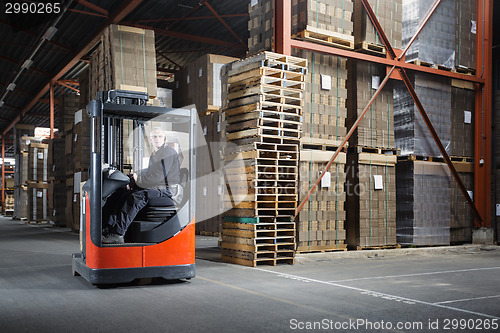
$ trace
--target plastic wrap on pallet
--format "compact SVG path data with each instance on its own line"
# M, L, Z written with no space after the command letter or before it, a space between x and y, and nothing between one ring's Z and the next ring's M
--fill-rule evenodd
M451 197L450 174L448 167L443 163L420 161L399 161L396 167L397 173L396 181L397 197L397 211L396 215L397 243L404 245L450 245L450 212L451 206L450 201Z
M429 156L438 157L442 156L430 132L412 98L406 87L401 83L397 83L394 89L394 122L396 147L401 149L401 155L408 155ZM437 133L447 153L450 154L451 129L451 88L450 79L444 78L440 78L426 74L416 73L411 80L417 95Z
M451 89L451 103L452 105L451 120L450 156L467 157L472 158L474 155L474 129L475 107L475 91L453 87Z
M292 34L300 33L301 31L306 30L313 32L319 32L326 35L338 36L345 35L352 36L353 32L352 14L353 12L353 0L299 0L297 1L292 1Z
M368 2L370 5L392 47L395 48L401 49L402 39L402 0L369 0ZM354 0L354 33L356 48L361 47L360 44L364 42L373 45L384 46L383 42L368 16L361 0Z
M474 69L476 66L475 61L476 39L476 24L477 0L456 0L455 3L456 19L455 34L456 38L455 43L455 66L458 70L465 69Z
M391 82L387 82L380 93L374 101L361 121L349 141L349 146L361 146L383 148L392 148L396 147L394 132L394 119L393 90ZM370 63L353 60L348 60L348 81L347 108L348 112L347 123L347 128L351 128L361 114L378 87L385 74L385 67Z
M454 0L443 0L439 5L411 46L406 54L406 62L417 60L430 64L441 65L451 69L455 64L455 4ZM403 24L402 28L403 48L407 45L416 32L421 22L435 1L433 0L403 0Z
M347 115L346 103L347 95L347 91L346 82L348 77L345 58L321 54L308 51L296 50L294 55L308 60L308 70L305 79L304 102L302 117L303 129L303 142L307 142L308 138L332 140L342 141L347 133L345 123Z
M396 172L395 168L396 156L379 154L363 153L349 153L347 159L346 173L347 177L346 191L347 197L347 215L346 226L348 247L374 247L396 245Z
M450 187L451 191L450 204L450 243L455 244L472 243L472 229L474 225L474 215L468 203L464 197L457 183L454 179L450 179ZM466 189L473 197L474 183L474 174L472 173L460 172L459 175Z

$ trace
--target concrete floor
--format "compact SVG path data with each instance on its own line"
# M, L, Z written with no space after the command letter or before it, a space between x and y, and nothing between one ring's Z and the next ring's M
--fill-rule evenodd
M78 235L61 228L28 225L0 216L0 332L274 332L301 331L305 328L329 329L340 332L442 332L451 331L470 332L471 327L482 328L482 332L495 332L495 323L500 326L500 248L471 246L425 249L339 252L329 254L299 255L295 265L250 268L218 262L217 239L201 236L197 240L197 277L187 282L169 282L154 279L147 284L136 283L105 288L98 288L71 274L71 254L79 250Z

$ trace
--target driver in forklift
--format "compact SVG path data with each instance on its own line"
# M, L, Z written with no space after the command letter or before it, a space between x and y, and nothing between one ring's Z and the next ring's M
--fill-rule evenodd
M135 173L130 174L131 181L129 185L118 190L108 198L103 208L103 216L102 244L120 244L124 243L124 236L129 226L137 215L148 203L150 199L163 198L165 206L175 205L173 199L177 193L173 193L177 187L175 185L180 183L180 163L179 156L176 150L169 145L166 136L165 131L158 127L152 129L149 138L153 151L149 159L149 163L147 168Z

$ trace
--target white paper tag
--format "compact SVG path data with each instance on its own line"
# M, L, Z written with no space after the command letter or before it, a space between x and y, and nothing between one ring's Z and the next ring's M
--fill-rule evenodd
M471 21L471 33L476 34L476 30L477 32L476 28L477 26L476 21L472 20Z
M203 187L203 196L207 196L207 187Z
M77 194L74 194L73 201L75 204L77 201Z
M218 185L218 195L222 195L223 193L223 186L222 185Z
M496 216L500 216L500 204L496 204Z
M203 129L203 133L205 137L207 134L207 126L204 126Z
M37 191L37 195L36 193L37 197L38 198L42 198L43 194L43 192L41 191Z
M374 175L374 189L377 190L383 190L383 179L382 175Z
M26 145L28 145L32 142L30 140L26 140Z
M76 132L75 135L74 141L77 142L78 135Z
M44 154L39 152L38 154L37 152L38 159L43 159L44 158Z
M202 77L203 75L203 69L201 66L199 69L199 77Z
M251 0L251 7L252 7L258 4L258 0Z
M469 124L471 123L472 113L471 111L464 111L464 123Z
M331 76L327 75L326 75L321 74L321 89L326 90L331 90L332 85L332 81Z
M471 199L472 201L473 199L473 191L467 191L468 194Z
M324 188L329 188L331 185L331 174L330 172L326 172L321 180L321 187Z
M217 122L217 132L220 132L221 130L221 123L219 122Z
M75 121L74 123L75 125L82 121L83 111L81 110L79 110L75 112Z
M372 76L372 89L376 89L375 90L379 88L380 84L380 77L378 76Z
M188 74L186 80L187 84L191 83L190 82L190 77Z

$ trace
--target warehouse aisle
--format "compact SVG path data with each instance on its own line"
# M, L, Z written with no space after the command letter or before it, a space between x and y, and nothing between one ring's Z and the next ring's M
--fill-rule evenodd
M318 256L292 266L262 266L251 268L218 262L218 253L213 238L198 237L197 277L187 282L157 280L100 288L88 284L83 278L71 276L71 253L78 251L78 235L64 228L32 226L0 216L0 326L3 332L199 332L284 332L319 323L329 328L341 327L336 331L355 331L344 325L356 325L356 331L376 331L378 326L381 331L428 331L427 327L437 322L441 331L447 319L472 319L482 323L500 321L500 279L500 249L493 247L480 249L476 247L455 248L435 254L428 252L411 255L388 255L381 251L374 255L354 258L337 256L325 257ZM413 325L413 329L396 329L396 324ZM391 329L381 329L380 325L393 325Z

